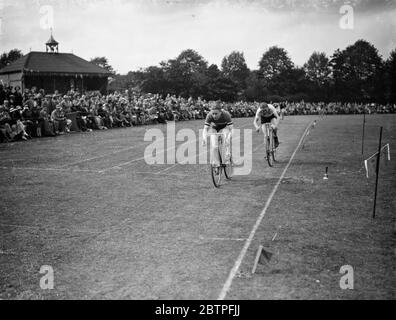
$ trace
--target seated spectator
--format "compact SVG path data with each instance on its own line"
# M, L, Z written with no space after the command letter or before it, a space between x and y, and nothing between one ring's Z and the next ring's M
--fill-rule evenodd
M26 128L26 132L31 136L35 136L34 133L34 132L37 128L35 124L32 120L32 115L31 111L27 105L22 109L21 113L22 115L22 121Z
M55 134L57 135L61 135L65 134L66 131L67 133L67 127L68 123L67 120L68 120L65 116L65 114L62 109L62 106L63 105L59 104L55 107L57 108L52 112L51 116L51 120L53 121L55 129Z
M126 111L122 111L119 115L119 119L121 120L122 126L123 127L127 126L128 127L132 126L132 124L129 120L128 117L128 113Z
M77 112L76 121L77 121L77 125L80 131L85 132L89 132L90 130L88 127L88 122L87 117L82 106L82 103L78 101L75 101L73 105L73 112Z
M23 124L20 120L17 120L17 123L11 126L11 134L10 132L11 139L16 141L21 140L26 140L31 139L31 138L25 130L25 126Z
M55 132L54 122L52 120L50 115L47 110L49 110L45 107L42 107L40 111L40 118L42 121L42 129L41 127L42 134L44 134L46 136L54 136L56 135Z
M7 142L12 141L11 133L12 133L10 122L11 118L5 108L5 107L0 105L0 130L1 138L0 136L1 142Z
M34 135L37 137L41 137L42 135L43 122L43 118L41 117L39 105L35 102L35 103L31 111L32 119L33 124L34 122L35 130Z
M63 111L65 114L66 115L72 112L72 102L69 96L65 95L63 98L62 103L61 101Z
M116 127L122 127L122 120L120 118L116 108L113 108L111 112L110 113L113 120L113 126Z
M10 109L10 119L9 124L11 127L11 134L10 132L11 139L16 140L27 140L31 138L29 134L26 132L26 128L22 121L21 107L19 105L18 107Z
M108 128L104 126L104 123L101 117L98 113L98 106L94 105L91 109L90 112L92 116L94 121L95 129L102 130L107 130Z
M113 126L113 120L110 113L108 112L107 105L99 105L98 112L98 114L101 118L103 122L105 128L112 128Z

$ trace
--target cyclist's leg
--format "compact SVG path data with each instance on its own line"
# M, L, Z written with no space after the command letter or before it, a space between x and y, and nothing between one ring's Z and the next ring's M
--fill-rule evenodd
M277 126L278 128L278 122L276 118L273 118L271 121L271 123L273 127L273 132L275 147L276 149L279 145L278 130Z
M220 166L220 161L218 151L218 136L214 135L211 135L210 138L210 158L211 164L216 166ZM217 132L216 130L212 129L211 129L207 132L210 134L216 134Z
M224 136L224 144L225 156L224 163L227 164L228 164L231 158L231 132L228 128L224 128L218 133L222 133Z
M264 140L264 146L266 146L267 140L267 136L266 127L265 123L261 125L263 126L261 127L262 129Z

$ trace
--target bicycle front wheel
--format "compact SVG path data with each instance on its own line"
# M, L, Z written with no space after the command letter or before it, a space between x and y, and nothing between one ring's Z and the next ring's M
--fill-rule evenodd
M271 140L268 136L267 140L266 157L268 164L271 167L273 167L274 163L274 157L273 152L271 146Z
M213 183L216 188L220 188L221 179L222 175L223 166L222 165L222 156L220 150L220 148L218 151L220 163L220 166L217 166L212 164L211 167L211 174Z
M216 188L220 188L221 179L222 173L222 168L221 166L219 167L212 165L211 168L211 174L213 183Z
M225 165L224 168L224 173L227 180L231 180L233 176L234 172L233 164L232 159L231 157L229 164Z
M276 161L276 156L275 139L274 132L272 132L271 147L271 154L273 165Z

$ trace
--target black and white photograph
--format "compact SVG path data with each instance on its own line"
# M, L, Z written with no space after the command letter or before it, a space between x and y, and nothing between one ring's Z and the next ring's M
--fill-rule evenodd
M143 319L241 318L250 310L243 302L330 300L396 300L396 0L0 0L0 300L112 300L151 302Z

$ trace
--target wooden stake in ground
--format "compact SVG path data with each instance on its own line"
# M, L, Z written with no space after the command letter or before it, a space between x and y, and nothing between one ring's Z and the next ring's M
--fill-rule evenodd
M271 252L266 251L262 245L260 245L258 250L256 256L252 270L252 274L254 274L256 271L258 264L261 263L261 264L268 263L271 259L273 255Z
M375 218L376 212L377 193L378 189L378 183L379 177L380 163L382 139L383 127L381 127L380 132L379 144L377 157L376 174L376 180L375 191L374 200L373 215L373 219Z
M260 245L258 250L256 256L252 270L252 274L254 274L257 268L258 263L261 255L262 249L263 251L263 247L264 246Z

